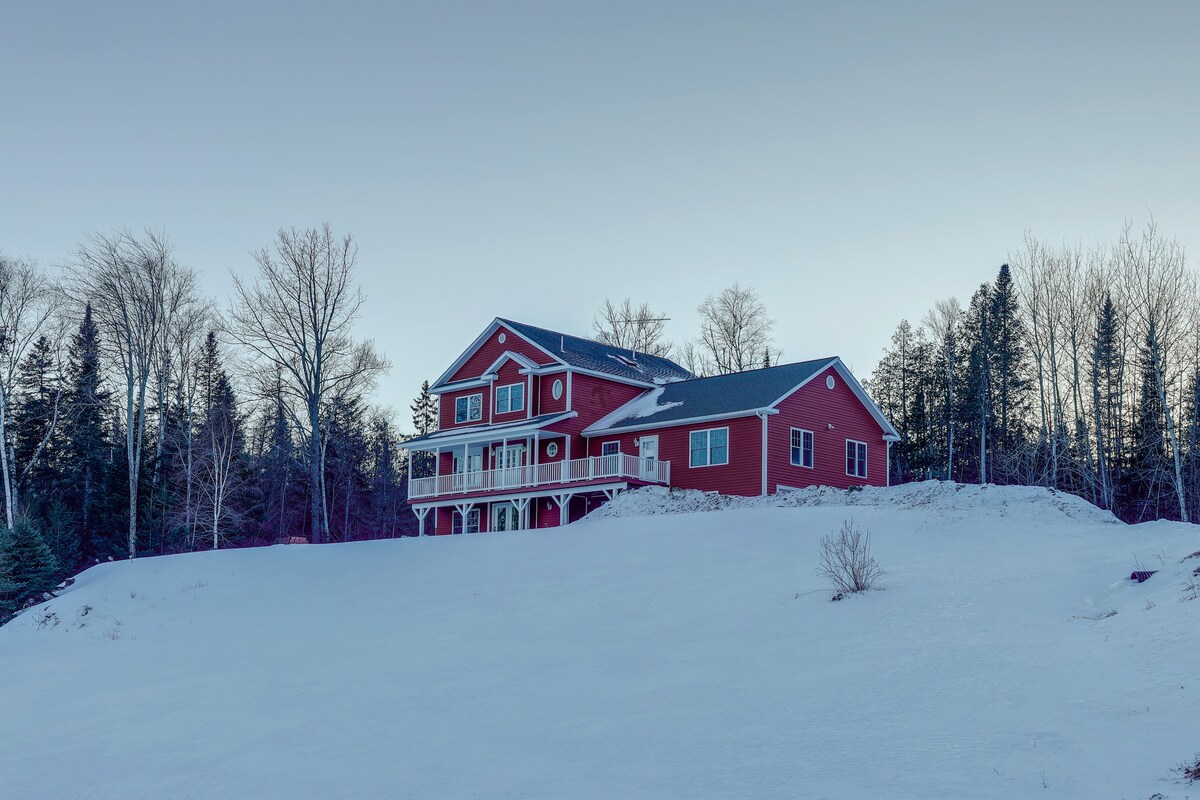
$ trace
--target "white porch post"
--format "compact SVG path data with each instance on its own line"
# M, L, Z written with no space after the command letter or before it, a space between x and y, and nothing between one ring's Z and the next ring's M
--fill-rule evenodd
M553 496L555 501L559 505L560 527L569 524L569 505L572 495L568 493L561 493Z
M518 523L518 529L523 530L528 528L528 511L530 503L530 498L522 498L514 501L517 507L519 520Z
M426 506L427 507L421 507L413 508L418 517L419 523L419 529L418 536L425 536L425 520L431 508Z

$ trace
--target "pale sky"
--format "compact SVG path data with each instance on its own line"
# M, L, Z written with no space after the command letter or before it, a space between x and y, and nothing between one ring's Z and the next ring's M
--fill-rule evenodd
M1196 4L898 3L251 3L73 2L7 0L0 13L0 251L56 265L92 230L164 229L222 307L229 301L229 271L251 271L251 252L270 243L278 227L331 224L360 243L360 282L368 298L359 327L395 364L375 395L409 426L408 406L422 379L434 379L495 315L589 336L594 310L605 296L645 300L671 318L667 333L677 341L696 333L696 305L734 280L758 288L774 318L785 361L839 355L865 379L902 316L917 322L934 300L955 293L964 303L1020 243L1027 227L1048 241L1110 242L1128 218L1141 225L1152 211L1161 228L1200 258L1200 12Z

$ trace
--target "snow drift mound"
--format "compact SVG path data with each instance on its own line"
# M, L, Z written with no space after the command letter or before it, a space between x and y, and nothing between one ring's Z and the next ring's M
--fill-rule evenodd
M783 492L764 498L727 496L692 490L650 486L626 492L588 516L596 518L639 516L704 512L736 508L764 508L822 506L850 506L891 507L899 509L922 509L958 515L979 513L996 516L1032 516L1042 519L1054 514L1078 522L1101 523L1117 523L1117 517L1077 496L1040 487L963 484L934 480L889 487L869 487L849 491L823 486Z

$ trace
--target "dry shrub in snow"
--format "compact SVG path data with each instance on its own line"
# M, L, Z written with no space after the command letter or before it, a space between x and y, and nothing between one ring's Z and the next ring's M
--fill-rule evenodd
M856 593L875 588L876 583L885 573L870 554L870 532L861 530L851 519L846 519L837 534L826 535L821 542L820 563L816 573L831 580L835 589L834 599L841 599L841 595Z
M1175 770L1184 779L1190 782L1195 782L1200 781L1200 754L1198 754L1193 761L1181 763Z

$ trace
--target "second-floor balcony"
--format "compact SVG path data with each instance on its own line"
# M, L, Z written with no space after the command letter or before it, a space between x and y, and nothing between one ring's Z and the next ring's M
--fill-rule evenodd
M409 483L409 500L507 490L514 491L533 488L607 480L627 480L647 484L670 484L670 462L618 453L614 454L487 470L479 470L411 479Z

